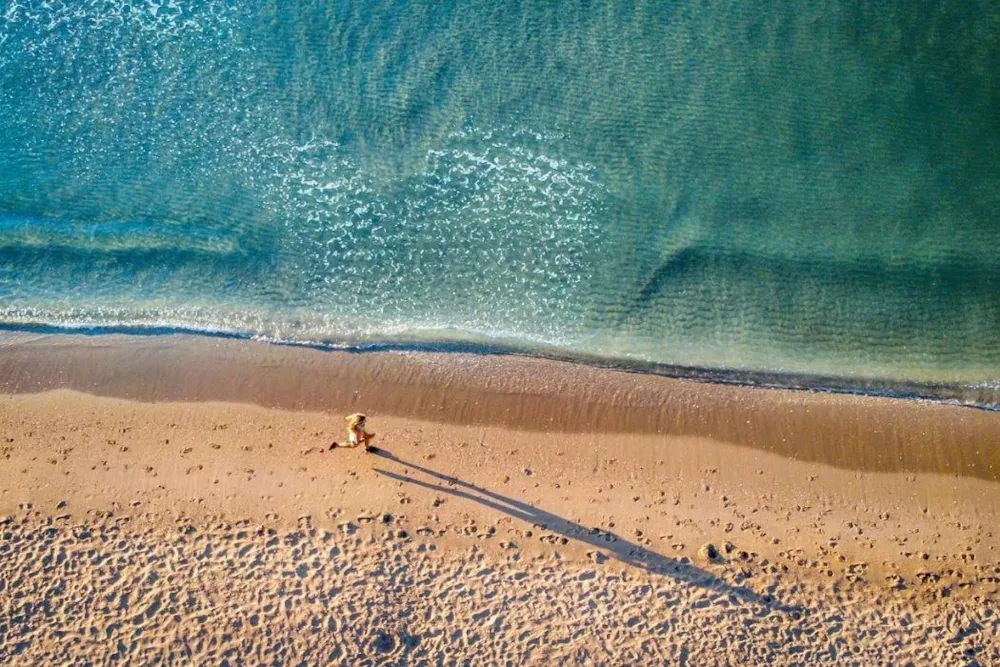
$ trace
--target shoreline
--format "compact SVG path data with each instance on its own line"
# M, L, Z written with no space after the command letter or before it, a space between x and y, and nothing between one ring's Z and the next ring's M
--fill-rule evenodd
M768 389L815 392L908 400L955 405L1000 413L1000 395L996 386L987 387L983 382L970 384L892 379L875 376L842 376L803 372L787 372L690 366L648 361L609 358L587 353L574 354L551 346L541 346L536 349L497 341L454 340L428 341L398 341L389 339L364 343L330 343L271 339L241 332L166 326L147 326L12 324L0 324L0 338L35 335L60 337L165 338L215 339L334 353L359 354L396 353L405 354L464 355L491 358L513 357L576 365L616 372L654 376L702 383Z
M139 337L120 335L37 335L0 333L0 393L20 394L67 388L103 396L145 401L219 401L293 410L326 411L345 414L358 411L451 424L498 426L521 430L566 433L607 433L696 436L856 471L940 473L1000 482L1000 414L952 404L872 396L718 384L623 371L531 357L420 352L346 352L277 345L256 341L190 336Z

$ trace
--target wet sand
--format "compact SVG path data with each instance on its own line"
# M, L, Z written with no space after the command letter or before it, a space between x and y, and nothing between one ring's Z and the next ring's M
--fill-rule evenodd
M0 341L0 659L5 665L86 660L319 663L630 664L634 662L824 664L997 664L1000 660L1000 542L998 538L1000 415L969 408L876 398L712 385L514 357L386 353L336 353L224 339L2 335ZM366 410L380 453L329 447L344 440L342 414Z

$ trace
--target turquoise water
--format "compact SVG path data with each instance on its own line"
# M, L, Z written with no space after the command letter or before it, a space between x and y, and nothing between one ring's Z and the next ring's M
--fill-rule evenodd
M461 343L604 361L842 379L847 385L946 384L970 388L987 403L1000 401L1000 8L988 2L541 2L167 2L1 0L0 5L0 324L183 329L334 345Z

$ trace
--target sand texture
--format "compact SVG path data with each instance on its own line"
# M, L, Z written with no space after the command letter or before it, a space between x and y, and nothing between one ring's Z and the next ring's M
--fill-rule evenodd
M942 584L929 601L907 592L882 592L862 586L793 585L774 575L752 574L744 580L737 565L712 567L712 574L684 564L663 573L622 571L595 564L567 563L553 556L495 557L475 548L439 553L431 536L398 537L390 527L355 532L347 521L340 529L314 529L278 531L251 524L199 528L186 524L168 532L138 530L117 516L53 525L37 519L19 519L4 525L2 580L4 595L0 657L5 664L403 664L896 664L997 664L997 605L969 598L945 599Z
M0 394L0 664L60 664L671 664L1000 665L999 484L987 474L958 475L934 442L906 439L913 425L896 421L915 407L937 429L944 422L981 453L963 463L988 466L996 415L958 407L665 382L662 401L714 401L705 429L729 422L753 399L771 419L752 433L803 440L815 406L878 421L885 438L921 451L867 470L862 458L838 467L827 459L849 460L851 426L830 425L846 444L835 452L799 460L774 448L689 432L552 428L534 421L512 429L503 411L513 405L508 388L482 386L475 418L462 423L449 409L467 393L468 381L453 395L432 384L429 394L451 417L418 419L419 395L403 410L368 410L380 453L329 446L345 439L342 416L365 404L365 398L310 409L271 405L250 393L238 404L226 396L113 398L48 386L40 393ZM654 397L657 380L600 371L605 392L591 395L589 406L598 421ZM92 390L104 394L121 368L109 363L94 371ZM26 377L5 351L0 351L9 379ZM146 377L153 385L183 387L179 378ZM554 366L549 381L573 372ZM725 390L737 409L725 411Z

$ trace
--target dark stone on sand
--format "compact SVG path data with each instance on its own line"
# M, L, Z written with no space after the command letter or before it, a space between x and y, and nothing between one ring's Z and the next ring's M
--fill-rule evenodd
M700 548L698 553L701 560L708 562L714 562L718 560L720 556L719 552L715 545L710 543L706 543Z

